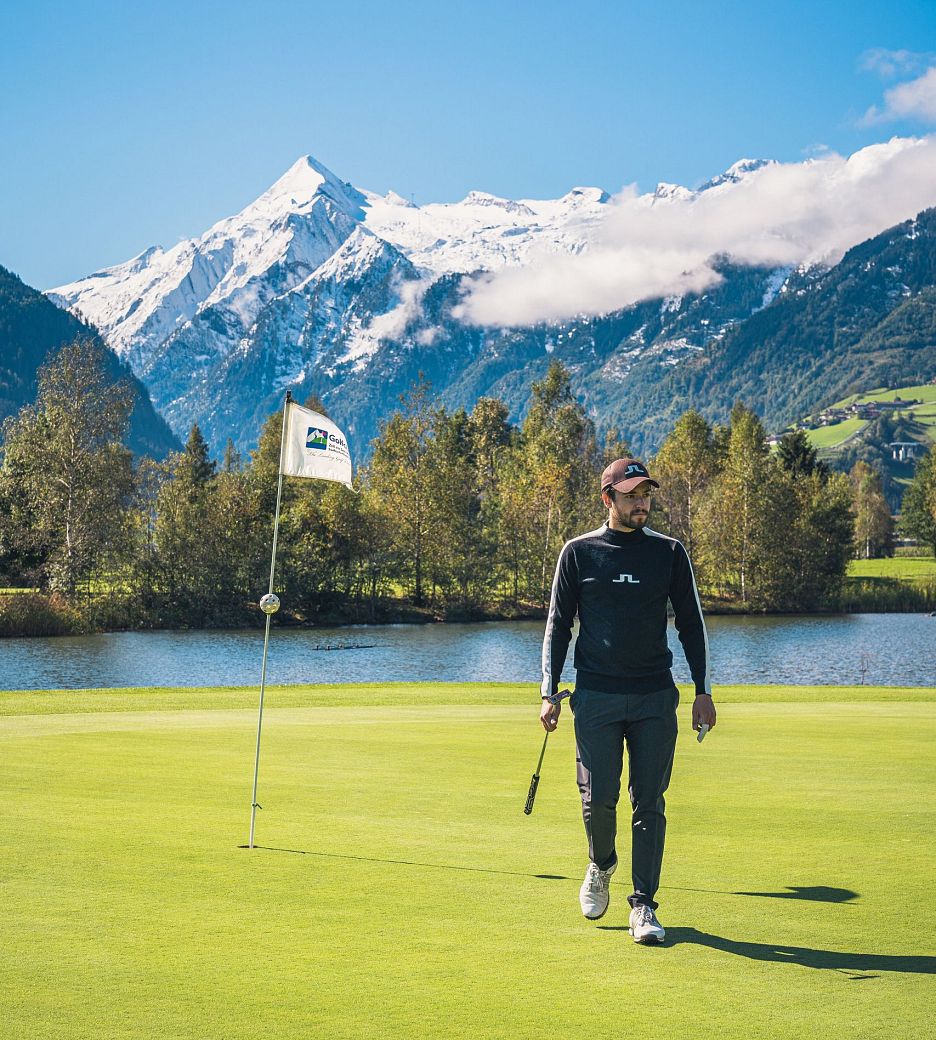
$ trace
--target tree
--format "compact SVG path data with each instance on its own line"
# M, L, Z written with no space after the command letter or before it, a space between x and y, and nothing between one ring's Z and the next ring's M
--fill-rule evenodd
M508 421L508 409L503 402L495 398L481 397L476 403L469 417L469 432L471 440L471 450L477 468L476 483L482 498L492 492L496 480L498 456L511 442L511 427Z
M906 492L903 501L903 509L900 521L900 529L903 534L930 546L936 556L936 448L931 448L917 460L913 480Z
M778 447L778 458L783 468L795 478L802 476L810 476L815 473L822 475L829 473L825 464L819 461L817 449L812 446L805 431L798 429L783 436L780 440Z
M859 553L865 558L879 557L892 554L893 520L883 490L879 474L866 462L859 460L852 468L849 474L855 518L855 537Z
M165 594L166 609L179 621L186 625L199 626L216 620L218 603L223 597L218 565L222 557L218 542L224 533L213 514L211 488L212 470L207 461L207 450L196 425L192 431L184 451L171 455L166 466L167 476L157 495L153 542L154 550L152 588Z
M525 523L534 535L538 531L540 540L539 600L545 606L551 574L550 562L554 561L563 542L572 536L584 515L594 519L600 509L597 481L600 461L593 425L572 393L569 373L559 361L550 363L545 378L531 385L531 405L521 430L522 453L535 489L529 500Z
M232 438L228 437L226 443L221 465L221 472L226 473L238 472L242 469L243 461L242 456L236 449Z
M187 441L183 451L176 464L177 478L183 481L194 489L204 488L215 475L216 465L210 458L208 446L197 424L193 424Z
M79 339L65 346L39 370L37 399L4 424L3 491L21 528L19 551L22 558L34 558L50 588L73 596L82 582L90 593L92 582L128 560L132 550L133 528L129 510L133 486L132 454L122 445L134 399L128 385L107 380L103 347L88 339Z
M665 440L653 463L652 473L661 484L658 501L668 532L682 541L692 559L697 538L698 512L702 496L715 475L717 459L712 439L712 430L700 413L693 409L684 413L677 422L672 432Z
M763 533L771 542L758 573L759 580L756 595L759 604L767 609L800 613L824 608L834 602L844 580L853 545L854 527L849 483L845 476L824 474L817 469L812 474L795 476L777 461L770 474Z
M762 423L755 413L739 402L733 408L724 465L704 499L701 518L701 557L710 580L746 606L753 606L762 600L756 577L767 565L767 554L772 550L767 509L770 497L771 464Z
M413 390L403 398L404 412L395 414L383 425L375 442L370 467L370 483L368 494L375 508L390 515L394 521L394 546L401 564L402 577L411 585L414 603L423 605L425 597L424 578L432 530L431 489L435 478L429 447L433 420L429 400L429 385L421 378Z

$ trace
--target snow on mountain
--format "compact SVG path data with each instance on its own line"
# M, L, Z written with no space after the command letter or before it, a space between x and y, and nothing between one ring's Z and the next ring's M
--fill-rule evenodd
M207 309L220 306L227 312L228 326L246 330L268 300L295 285L331 256L357 225L362 215L363 196L313 159L306 156L295 163L271 188L235 216L220 220L199 238L186 240L167 250L154 246L127 262L48 292L51 299L97 325L114 351L125 357L136 371L145 369L155 348Z
M415 265L434 275L488 271L502 267L523 265L534 248L557 252L576 252L585 247L600 225L610 196L600 188L576 188L558 200L510 200L474 190L458 203L434 203L402 209L397 201L366 192L365 226L406 253Z
M728 184L733 184L737 183L749 175L767 166L775 166L779 164L775 160L753 159L741 159L733 164L723 173L709 180L699 187L697 191L702 192Z
M307 279L361 225L401 251L426 277L487 271L526 264L532 252L578 253L593 241L607 212L608 193L597 187L576 187L558 200L506 199L474 190L459 202L416 205L392 191L383 196L353 188L312 157L304 156L256 200L232 217L222 219L197 238L185 240L168 249L153 245L133 259L48 292L51 299L98 326L112 348L142 374L161 345L209 309L223 328L221 338L204 347L212 355L223 353L233 336L246 334L268 302ZM742 160L702 189L736 181L764 165L762 160ZM681 186L660 184L647 202L690 197L694 194Z
M175 432L183 437L196 420L216 451L230 435L241 449L251 447L266 415L275 409L286 385L301 395L314 391L364 442L376 432L378 422L421 370L468 402L480 392L519 393L517 379L504 386L504 334L468 328L453 317L467 275L524 266L534 255L580 253L597 240L610 207L608 193L598 187L577 187L554 200L508 199L474 190L459 202L416 205L393 191L380 195L352 187L310 156L303 157L254 202L195 237L167 249L151 247L129 261L50 291L49 298L95 324L145 383ZM644 345L648 352L659 338L661 361L671 365L718 335L724 324L741 320L780 288L766 274L752 274L753 282L686 309L679 300L655 320L654 338ZM509 351L520 371L540 362L555 345L545 332L519 331L511 334ZM676 185L662 185L639 200L649 207L696 194ZM756 171L758 163L746 160L710 183L714 187ZM602 365L619 346L613 336L587 331L588 341L602 343ZM629 371L636 345L631 341L624 365ZM703 325L693 315L706 313Z

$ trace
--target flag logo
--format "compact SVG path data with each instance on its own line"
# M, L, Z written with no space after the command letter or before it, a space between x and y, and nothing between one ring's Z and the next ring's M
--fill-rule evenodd
M310 449L327 450L328 446L328 431L320 428L310 426L307 432L305 446Z

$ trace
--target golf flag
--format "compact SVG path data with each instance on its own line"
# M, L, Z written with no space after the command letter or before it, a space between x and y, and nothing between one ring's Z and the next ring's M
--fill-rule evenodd
M281 471L284 475L332 480L343 484L352 489L352 463L346 439L341 430L329 419L317 412L300 406L290 400L286 406L288 411L285 427Z
M260 600L260 608L266 616L260 684L260 692L249 840L248 849L254 849L256 810L261 807L257 800L262 724L271 618L281 604L274 592L275 567L283 480L284 475L329 480L341 483L352 490L352 465L347 442L341 430L325 416L296 404L287 389L284 404L277 492L274 519L270 575L268 593Z

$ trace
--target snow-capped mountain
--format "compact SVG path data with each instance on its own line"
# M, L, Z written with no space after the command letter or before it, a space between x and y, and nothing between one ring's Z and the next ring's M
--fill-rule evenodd
M197 420L217 450L230 435L241 448L254 444L260 424L288 385L303 394L314 389L334 412L366 440L419 371L427 372L439 390L476 383L464 372L506 335L466 327L451 316L463 291L463 276L525 265L533 255L580 253L599 236L611 196L599 187L576 187L557 200L506 199L474 190L458 203L418 205L393 192L382 195L352 187L309 155L297 161L271 188L239 213L218 222L202 235L165 250L155 245L129 261L49 291L50 299L93 323L147 385L157 405L180 436ZM621 359L606 369L609 379L619 378L640 349L652 347L672 364L751 312L749 300L741 308L706 320L693 335L657 336L652 344L631 336ZM551 349L549 332L508 334L543 360ZM647 207L693 194L677 186L662 185L644 198ZM760 164L737 164L724 176L735 179ZM768 290L768 271L753 295L760 301ZM672 300L661 313L676 317ZM482 393L493 389L482 380Z
M153 246L124 264L109 268L49 293L53 301L71 309L96 325L114 350L142 375L161 345L209 310L221 321L212 351L225 355L233 335L244 334L270 300L300 283L335 252L361 221L363 196L308 156L295 164L267 191L238 214L220 221L198 238L184 241L168 250Z
M383 196L345 183L311 156L299 159L270 189L236 215L220 221L202 235L165 250L154 246L127 262L50 291L50 298L95 325L144 383L175 432L184 438L192 422L199 423L216 452L230 436L240 449L254 446L261 424L290 386L299 399L314 391L349 434L358 457L364 456L379 425L422 371L449 405L470 407L483 393L502 397L517 420L526 408L530 384L556 355L571 369L576 387L599 423L624 418L643 387L704 358L751 317L788 293L805 293L815 274L789 265L716 262L717 279L704 291L643 301L604 316L510 328L478 327L460 320L459 309L472 275L522 270L533 261L586 254L599 247L615 201L600 187L577 187L555 200L506 199L474 190L458 203L417 205L392 191ZM661 183L654 192L629 198L630 214L667 215L668 222L681 221L686 206L742 186L772 163L743 159L697 190ZM653 446L652 426L632 443L641 450Z

